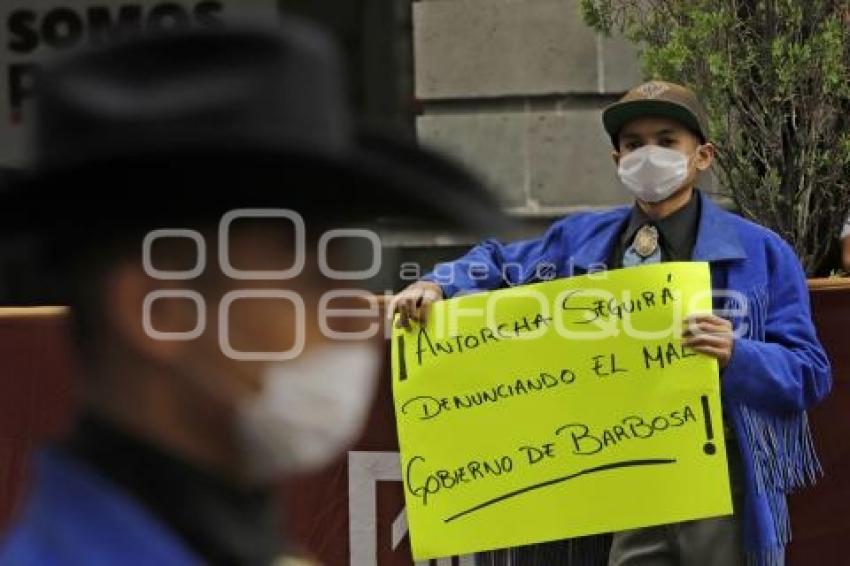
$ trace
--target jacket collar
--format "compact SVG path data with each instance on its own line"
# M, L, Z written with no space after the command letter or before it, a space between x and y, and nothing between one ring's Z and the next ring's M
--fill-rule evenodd
M615 242L625 228L630 216L632 207L617 207L612 211L613 221L602 225L572 254L573 274L578 270L589 273L607 270L607 263Z
M696 243L692 255L693 261L706 261L710 262L746 259L748 256L741 243L736 224L737 217L722 208L700 190L700 195L702 208Z
M739 239L734 216L717 205L704 192L697 190L701 201L701 209L697 237L691 260L712 262L745 259L747 255ZM613 211L614 221L603 226L573 254L573 267L587 272L601 271L607 263L612 249L630 216L631 207L619 207Z

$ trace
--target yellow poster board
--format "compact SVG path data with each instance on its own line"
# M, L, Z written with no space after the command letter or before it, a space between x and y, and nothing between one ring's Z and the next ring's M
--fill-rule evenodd
M709 264L692 262L656 264L459 297L434 304L427 325L393 331L393 385L408 522L414 559L420 560L728 514L732 513L716 360L681 346L682 318L691 313L711 313Z

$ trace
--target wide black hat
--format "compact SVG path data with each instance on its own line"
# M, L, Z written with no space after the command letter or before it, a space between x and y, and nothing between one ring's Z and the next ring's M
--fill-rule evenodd
M191 216L210 217L233 207L286 207L325 221L371 219L384 216L402 216L441 220L472 230L491 230L501 222L494 199L471 174L446 158L399 139L364 134L356 129L348 105L337 49L322 31L293 19L272 30L228 28L166 33L74 54L45 68L38 78L33 163L24 182L0 191L4 203L0 215L0 231L27 229L61 235L70 231L118 230L136 220L164 222Z

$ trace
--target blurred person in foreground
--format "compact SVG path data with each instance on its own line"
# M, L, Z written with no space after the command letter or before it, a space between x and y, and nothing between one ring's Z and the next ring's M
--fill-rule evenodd
M467 226L487 222L492 200L466 173L438 157L402 142L356 134L347 110L337 52L320 30L289 20L275 31L237 29L165 34L77 54L46 69L39 83L35 165L27 180L4 194L3 237L30 231L42 236L52 251L48 259L66 283L82 368L75 388L80 405L71 437L39 451L30 492L0 548L1 565L278 565L298 563L296 550L285 539L272 487L281 476L313 470L338 457L361 431L381 365L381 338L333 342L320 330L318 305L323 292L357 285L356 281L335 281L320 272L316 243L326 230L368 223L376 217L414 212L421 218ZM361 269L374 259L332 247L326 263L337 270Z
M504 244L494 240L485 241L460 259L439 267L395 298L402 326L425 318L432 302L461 294L616 268L626 268L666 261L709 261L717 311L736 314L727 319L715 314L695 316L686 321L682 344L698 352L718 359L735 514L729 516L619 532L610 537L590 537L479 556L479 564L501 564L510 552L512 565L707 566L782 566L791 531L785 495L815 480L820 471L811 438L805 410L826 397L831 387L830 365L812 324L805 274L792 248L773 232L721 209L696 187L699 174L710 169L716 151L708 137L707 116L695 93L680 85L656 80L636 87L603 112L603 125L613 144L613 158L624 188L634 200L634 205L597 213L577 214L558 221L540 238ZM741 301L723 291L736 292Z

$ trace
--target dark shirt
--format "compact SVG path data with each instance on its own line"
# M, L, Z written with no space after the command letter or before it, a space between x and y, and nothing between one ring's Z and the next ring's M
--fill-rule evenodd
M609 260L610 268L621 268L625 252L632 243L637 232L643 225L649 223L654 225L658 228L661 248L661 261L688 261L692 258L692 254L698 234L700 214L700 201L698 193L694 190L692 197L686 205L664 219L654 221L635 203L625 228L616 242ZM736 441L728 424L725 427L727 444L734 447ZM738 473L737 469L733 472Z
M278 512L279 503L270 490L243 488L170 455L151 445L120 430L98 417L88 415L81 418L65 447L69 452L94 468L126 492L169 528L197 555L207 563L215 565L268 566L281 556L284 551Z
M695 189L692 197L686 205L665 218L658 220L652 220L636 203L633 208L627 224L616 243L609 259L609 265L613 268L621 268L625 252L631 245L639 229L647 223L652 224L658 228L661 251L661 261L690 261L698 232L700 213L700 200Z

